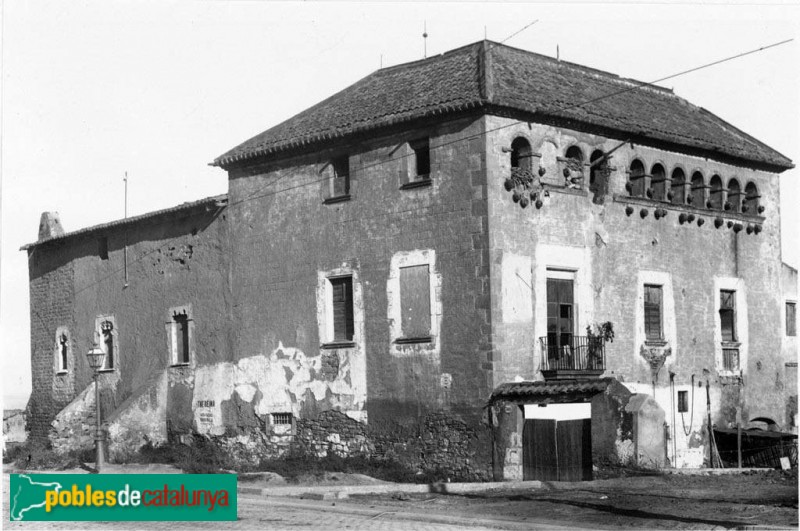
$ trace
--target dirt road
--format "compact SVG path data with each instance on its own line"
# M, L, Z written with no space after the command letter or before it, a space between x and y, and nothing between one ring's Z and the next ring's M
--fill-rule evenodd
M796 471L792 474L777 472L721 476L694 476L672 475L622 478L574 483L546 483L539 489L508 491L499 490L477 494L453 495L449 494L354 496L351 501L366 505L377 504L427 512L466 515L481 515L488 518L503 518L516 521L527 519L588 528L702 529L717 528L740 528L765 525L789 528L798 527L798 485Z

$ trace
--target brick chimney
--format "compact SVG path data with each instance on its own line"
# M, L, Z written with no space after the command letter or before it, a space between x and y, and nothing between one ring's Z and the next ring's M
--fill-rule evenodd
M58 212L43 212L40 220L38 236L38 240L40 241L59 236L64 235L64 230L61 224Z

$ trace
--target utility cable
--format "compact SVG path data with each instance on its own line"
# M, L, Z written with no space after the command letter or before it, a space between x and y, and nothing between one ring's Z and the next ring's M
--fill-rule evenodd
M787 39L782 41L728 57L657 79L651 82L640 82L636 85L590 99L586 101L568 105L558 106L547 112L552 113L561 112L586 105L653 85L657 83L671 79L756 53L785 44L795 39ZM455 139L430 147L431 150L440 149L450 145L482 137L490 133L528 123L530 121L517 121L507 124ZM355 174L395 160L400 160L416 155L411 152L382 159L373 163L360 166L354 170ZM285 190L290 190L300 187L295 186L275 192L250 196L229 204L230 208L243 202L270 196ZM299 186L304 186L322 182L330 178L326 177L311 181Z
M583 102L561 106L549 111L554 112L563 111L589 104L652 85L659 82L671 79L704 69L785 44L795 39L787 39L782 41L731 56L660 78L651 82L637 82L637 85L593 98ZM232 208L251 201L275 195L329 180L328 176L318 179L314 179L297 185L246 197L228 204L226 208ZM500 126L477 133L458 138L430 147L431 150L443 148L450 145L482 137L490 133L530 122L526 121L516 121L511 123ZM413 152L383 159L379 161L356 168L354 173L362 172L373 167L383 165L394 160L399 160L413 156ZM170 244L174 240L171 240L135 259L134 262L138 262L147 256ZM97 281L94 281L76 290L74 294L79 293L106 280L109 275ZM284 175L264 187L271 186L283 179ZM514 36L512 35L505 40Z
M694 374L692 374L691 380L692 384L691 407L690 419L690 423L688 431L687 431L685 423L684 412L681 412L683 429L685 435L688 436L690 435L693 423L693 411L695 387L694 384Z

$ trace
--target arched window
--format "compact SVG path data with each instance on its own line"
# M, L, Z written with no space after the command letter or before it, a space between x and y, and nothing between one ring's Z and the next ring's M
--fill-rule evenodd
M709 197L706 206L711 209L716 210L723 210L723 189L722 180L719 175L713 175L710 181Z
M678 204L682 205L686 203L686 179L684 171L680 168L675 168L672 173L671 192L671 202L674 204Z
M584 157L581 149L577 146L573 145L568 148L565 153L565 157L567 161L564 168L565 183L567 187L576 188L583 188L583 163Z
M691 193L688 199L689 203L698 208L705 208L705 184L703 175L699 172L694 172L692 176L691 185Z
M573 145L566 150L565 154L565 158L575 160L579 162L583 162L583 154L581 149L577 146Z
M511 168L518 168L529 171L532 171L532 151L530 143L524 137L516 137L511 144Z
M69 371L71 363L70 359L72 354L71 341L70 333L67 327L59 326L56 331L55 352L55 366L57 374L64 374Z
M68 336L63 332L59 338L59 371L68 371Z
M745 190L745 196L744 203L742 207L742 211L748 214L754 215L759 214L759 202L760 196L756 184L752 181L747 183Z
M662 201L666 199L666 172L662 164L656 163L651 170L651 198L655 200Z
M740 185L737 179L733 178L728 181L728 191L726 204L726 208L734 212L740 212L742 199Z
M643 163L637 159L630 164L628 188L631 196L640 197L644 195L645 175L645 169Z
M116 358L116 353L114 337L114 327L113 322L109 320L106 320L101 323L100 329L101 327L102 341L101 347L105 352L106 354L102 370L112 370L115 368Z

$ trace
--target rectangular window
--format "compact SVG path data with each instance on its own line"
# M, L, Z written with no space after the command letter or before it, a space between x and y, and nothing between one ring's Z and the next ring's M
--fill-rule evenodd
M411 143L411 146L414 152L415 164L415 174L417 180L428 179L430 175L430 152L429 139L425 139L416 141Z
M271 413L271 421L267 427L269 433L274 436L286 436L291 437L294 432L293 414L290 412Z
M688 391L678 391L678 412L685 413L689 411L688 404Z
M349 195L350 191L350 179L349 158L345 156L333 161L333 167L334 173L333 182L332 197L341 197Z
M272 415L273 425L292 425L292 413L273 413Z
M644 294L644 316L645 334L646 340L658 341L663 339L662 322L662 286L656 285L645 285Z
M186 314L173 315L173 337L174 357L173 362L176 364L188 364L190 360L189 333L189 320Z
M572 278L547 278L546 282L547 310L547 340L548 358L559 358L573 347L573 335L575 327L574 318L574 273L562 271L560 276L566 276ZM552 275L554 271L548 270L548 275Z
M108 260L108 238L104 236L98 239L98 253L101 260Z
M353 341L354 333L353 285L351 276L339 277L330 279L332 294L333 320L333 341Z
M735 291L729 290L720 290L720 311L719 309L721 328L721 338L723 342L737 342L735 322Z
M786 308L785 312L786 316L786 336L796 336L796 303L792 302L786 302Z
M739 371L739 348L722 348L723 358L723 369L727 371Z
M428 264L420 265L400 268L401 319L402 323L403 338L426 338L431 336L430 276Z

